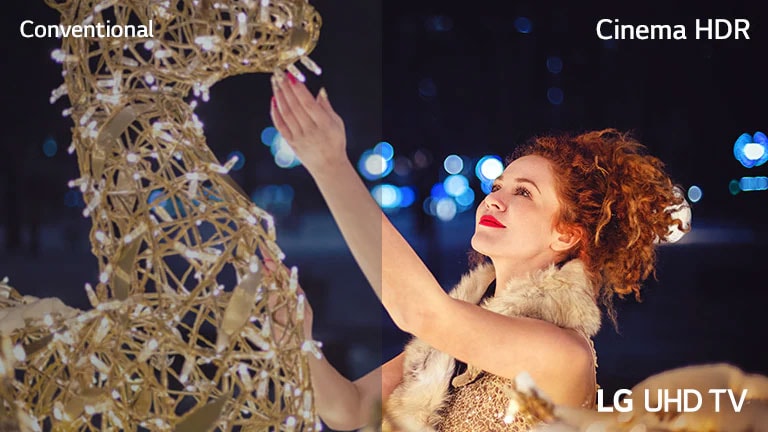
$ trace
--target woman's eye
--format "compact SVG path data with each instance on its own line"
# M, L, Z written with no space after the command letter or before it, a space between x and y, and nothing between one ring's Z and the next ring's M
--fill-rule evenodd
M520 186L518 186L515 191L516 195L521 195L527 198L531 198L531 195L528 189L524 187Z
M495 192L501 189L500 185L496 184L494 184L493 186L492 184L491 192Z

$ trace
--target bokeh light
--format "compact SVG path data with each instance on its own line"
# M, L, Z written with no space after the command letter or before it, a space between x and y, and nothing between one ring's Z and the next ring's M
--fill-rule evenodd
M44 154L48 157L53 157L56 155L58 148L57 142L53 138L49 137L44 142L42 148Z
M759 191L768 190L768 177L762 176L756 177L742 177L739 181L739 187L741 191Z
M693 185L688 190L688 200L694 203L699 202L701 199L703 194L701 189L699 186Z
M399 176L404 177L408 176L411 172L413 165L411 161L407 157L399 156L395 158L394 166L393 170L395 174Z
M282 168L292 168L300 165L300 161L296 156L294 152L285 139L278 133L275 137L272 144L271 149L276 165Z
M402 208L406 208L412 206L416 199L416 191L414 187L410 186L403 186L399 188L401 197L400 206Z
M734 143L733 150L734 156L745 168L751 168L763 165L768 159L768 137L762 132L757 131L753 136L747 133L741 134Z
M476 175L481 182L485 182L492 181L502 174L504 168L502 160L499 156L493 155L488 155L481 158L476 165L475 172Z
M277 129L271 126L264 128L261 134L261 140L264 145L271 147L275 138L278 133Z
M443 166L446 172L450 174L458 174L462 171L464 167L464 163L462 158L457 155L453 154L446 157L443 163Z
M563 67L563 63L560 57L556 56L549 56L547 59L546 64L548 71L554 74L557 74L561 72Z
M390 184L381 184L373 187L371 191L374 198L383 209L392 209L400 207L402 202L402 193L398 187Z
M749 143L745 145L743 150L746 157L751 160L755 161L760 159L765 153L765 148L761 145L757 143Z
M433 185L430 191L430 196L435 199L439 199L449 197L442 182L438 182Z
M425 168L429 166L432 162L432 156L429 150L423 148L416 151L413 156L413 162L417 168Z
M729 182L729 192L733 195L737 195L741 190L739 185L739 181L734 179Z
M464 193L469 187L469 183L467 178L462 175L458 174L454 174L447 177L443 182L444 189L447 194L452 197L456 197Z
M371 150L366 150L361 156L358 162L358 170L362 176L369 180L376 180L385 177L392 171L394 164L391 158L389 160L385 159L382 155Z
M258 206L275 215L284 216L288 215L291 211L295 193L293 187L287 184L277 185L271 184L262 186L254 190L251 195L252 201Z
M559 105L563 103L564 97L563 91L558 87L552 87L547 90L547 97L550 103L554 105Z
M457 208L456 203L453 198L448 197L437 200L435 209L435 215L439 220L444 221L450 221L456 216L457 212Z
M455 197L457 204L464 207L471 207L474 203L475 197L475 193L471 188L467 188L464 192L459 195Z
M514 24L515 29L520 33L527 34L531 32L533 26L531 21L529 18L521 16L515 19Z
M377 144L373 149L373 153L380 155L383 159L387 161L391 160L394 156L394 149L392 145L386 141L382 141Z

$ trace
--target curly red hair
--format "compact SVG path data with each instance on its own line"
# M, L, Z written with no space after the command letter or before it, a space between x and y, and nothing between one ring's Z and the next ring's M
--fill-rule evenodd
M648 154L645 147L628 134L611 128L577 135L563 134L536 137L513 153L508 162L527 155L539 155L551 161L561 208L555 219L559 229L574 232L580 240L562 261L578 257L582 260L595 288L597 297L616 326L616 316L612 301L615 295L622 297L632 293L639 301L641 283L654 272L656 256L655 247L658 239L663 239L669 234L671 225L675 224L683 231L688 230L679 219L674 220L668 207L682 204L685 198L674 192L674 186L659 159Z

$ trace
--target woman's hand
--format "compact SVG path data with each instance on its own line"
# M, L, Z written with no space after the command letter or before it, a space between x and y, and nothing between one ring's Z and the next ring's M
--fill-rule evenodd
M313 176L325 170L333 170L337 163L346 160L346 140L344 122L332 108L324 89L320 90L317 97L313 97L304 84L289 73L285 74L280 72L272 77L273 95L270 112L275 126L291 147L298 158Z

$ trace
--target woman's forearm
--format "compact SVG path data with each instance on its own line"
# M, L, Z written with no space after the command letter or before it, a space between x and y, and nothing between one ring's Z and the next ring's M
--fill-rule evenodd
M401 329L408 331L417 326L424 313L445 295L442 289L422 261L381 210L347 158L333 166L312 174L350 249L362 271L394 321Z
M309 364L316 410L321 419L330 427L337 430L355 430L366 426L370 420L372 405L378 398L378 394L366 394L370 393L378 393L378 391L371 392L361 388L355 383L342 376L324 357L317 359L313 356L309 356Z

